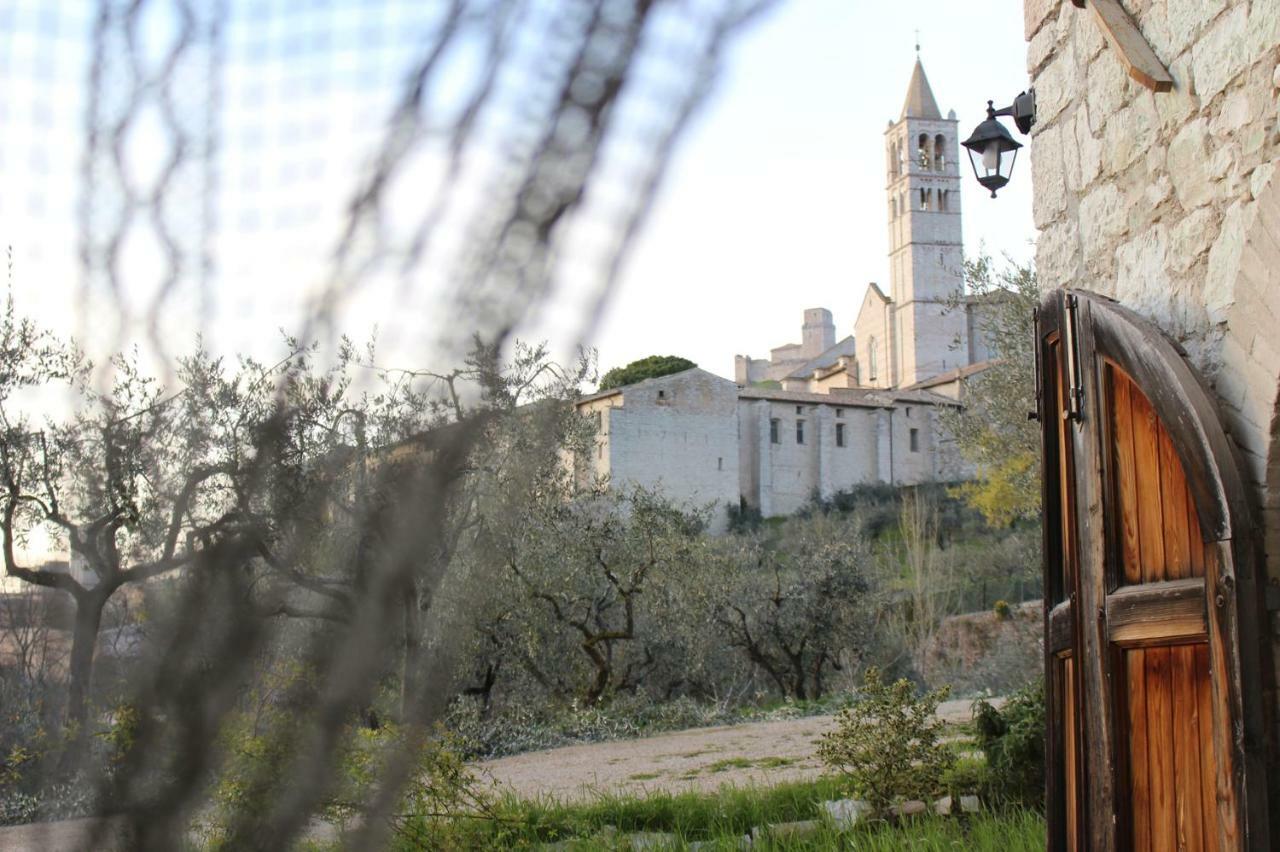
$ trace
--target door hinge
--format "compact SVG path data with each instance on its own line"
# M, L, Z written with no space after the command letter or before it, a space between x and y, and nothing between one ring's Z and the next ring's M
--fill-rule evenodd
M1083 388L1081 382L1081 369L1079 347L1078 322L1079 305L1077 296L1067 292L1065 299L1064 345L1067 370L1067 380L1066 409L1062 414L1064 419L1077 422L1082 421L1083 399Z
M1028 413L1028 420L1035 421L1041 421L1042 399L1041 351L1040 311L1038 307L1032 310L1033 330L1033 363L1035 395L1034 399L1035 405L1033 410Z

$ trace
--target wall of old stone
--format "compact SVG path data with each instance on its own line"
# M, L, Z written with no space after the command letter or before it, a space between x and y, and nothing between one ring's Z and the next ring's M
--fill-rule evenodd
M1277 462L1276 417L1280 370L1280 161L1280 4L1274 0L1128 0L1123 4L1175 80L1172 92L1154 93L1131 80L1101 32L1090 9L1078 9L1066 0L1026 0L1024 5L1029 70L1038 98L1038 118L1031 149L1035 225L1041 230L1035 259L1042 285L1087 288L1116 299L1152 320L1177 340L1210 383L1265 513L1268 557L1274 576L1280 576L1280 466Z
M737 402L737 389L734 383L699 369L695 369L642 382L623 388L622 403L603 410L608 429L603 440L610 485L619 488L635 485L661 490L678 501L699 505L712 503L712 531L722 530L727 522L726 506L738 503L740 491Z

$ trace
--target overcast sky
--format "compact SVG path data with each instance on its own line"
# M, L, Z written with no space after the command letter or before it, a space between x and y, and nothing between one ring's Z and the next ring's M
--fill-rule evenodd
M587 341L598 348L602 370L650 354L680 354L721 375L731 375L734 354L765 355L770 347L798 339L802 309L824 305L834 311L838 334L848 334L867 281L887 282L883 133L889 120L898 118L913 63L917 27L924 64L942 112L955 109L963 138L981 118L988 97L1003 105L1026 85L1021 0L990 0L977 7L948 0L790 0L756 23L735 45L718 86L686 136L600 324ZM185 301L222 350L254 350L297 321L308 288L318 279L362 153L374 143L404 61L414 53L413 28L431 19L433 4L400 0L371 4L337 0L312 12L285 0L231 0L226 39L215 282L212 308L196 294ZM51 325L80 332L99 315L78 300L77 216L82 199L84 84L92 5L86 0L9 0L0 3L0 121L6 141L0 152L0 240L13 246L20 306ZM965 248L1031 257L1030 164L1023 154L1011 185L994 201L980 189L963 163ZM432 303L428 286L418 305L372 290L348 307L346 331L359 338L375 323L410 340ZM549 339L559 354L571 351L582 324L583 295L570 290L561 294L522 336ZM164 130L154 113L141 115L126 157L144 184L158 168ZM125 241L123 267L138 282L154 276L155 246L140 238ZM146 28L161 44L166 23L156 18ZM189 336L180 323L166 330L175 341Z

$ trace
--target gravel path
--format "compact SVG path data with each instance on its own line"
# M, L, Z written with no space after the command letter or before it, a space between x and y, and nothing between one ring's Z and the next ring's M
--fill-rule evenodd
M475 766L497 785L524 797L551 796L561 800L584 800L604 791L638 794L653 791L712 791L725 785L771 784L814 777L822 770L814 755L819 737L834 727L833 715L695 729L640 739L590 744L529 753L479 763ZM98 820L85 819L0 828L0 849L4 852L77 852L88 849ZM971 719L970 699L941 703L937 716L947 723L960 723ZM127 849L129 845L120 837L120 822L106 821L104 837L92 845L94 852Z
M834 716L826 715L799 719L694 729L639 739L590 744L529 753L482 762L476 766L496 784L523 797L549 796L563 800L585 800L602 791L637 794L658 790L676 792L690 790L712 791L723 785L771 784L814 777L822 770L814 755L819 737L834 727ZM967 722L971 717L971 700L963 699L942 703L937 716L949 723Z

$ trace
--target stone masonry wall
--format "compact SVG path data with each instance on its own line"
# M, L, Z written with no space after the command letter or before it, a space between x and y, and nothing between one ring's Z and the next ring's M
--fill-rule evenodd
M1175 80L1172 92L1154 93L1131 80L1102 34L1090 8L1078 9L1067 0L1024 0L1028 66L1037 95L1039 113L1031 147L1038 272L1044 287L1072 286L1102 293L1145 315L1176 339L1210 382L1265 513L1267 550L1272 576L1280 576L1280 477L1275 426L1280 372L1280 158L1280 3L1275 0L1124 0L1125 7Z

